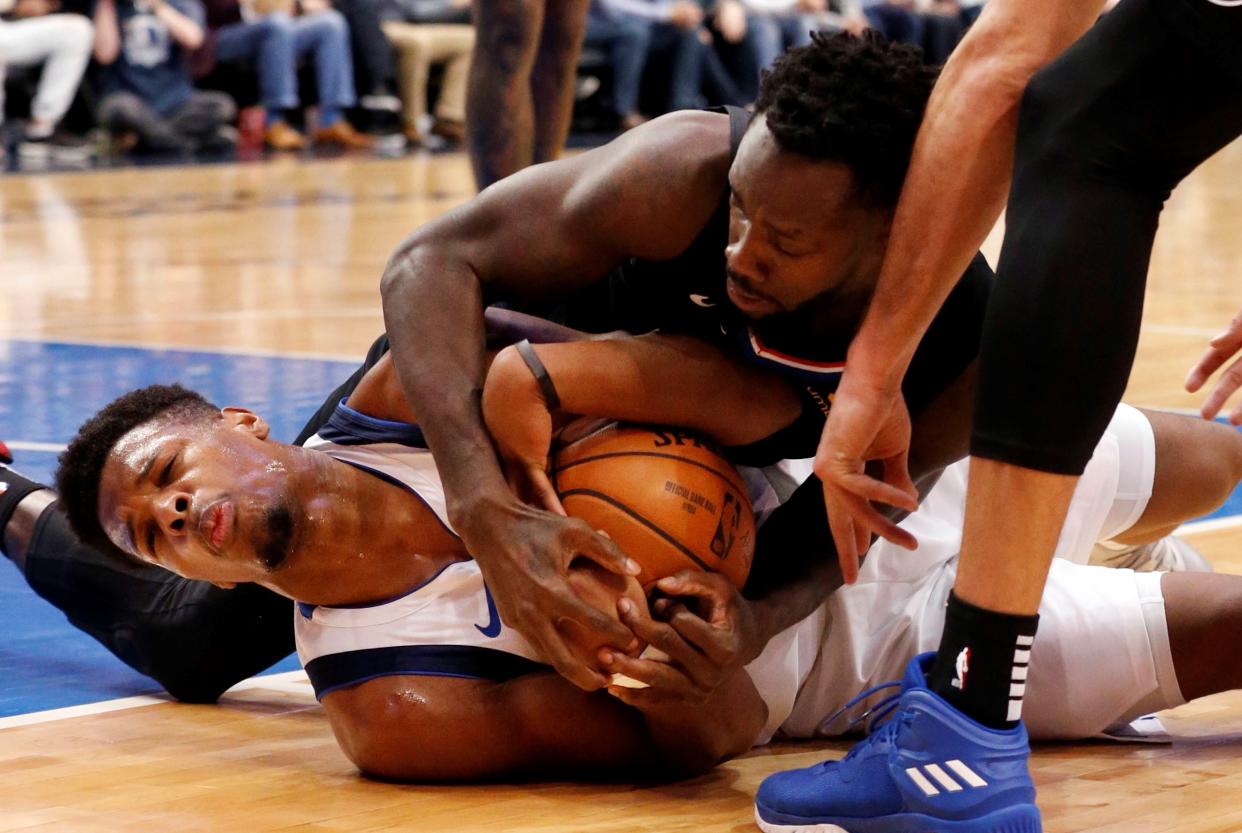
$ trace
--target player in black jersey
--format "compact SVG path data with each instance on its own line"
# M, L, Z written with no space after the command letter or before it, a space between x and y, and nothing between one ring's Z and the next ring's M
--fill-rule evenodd
M582 554L619 573L627 570L625 554L583 524L521 503L504 481L479 416L483 303L504 299L538 311L542 302L571 298L562 310L569 324L584 329L662 330L699 335L802 382L805 414L764 448L751 450L774 457L809 456L815 447L849 342L869 302L888 236L889 225L934 75L910 47L842 35L817 37L813 45L789 51L764 80L753 123L742 113L677 113L636 129L604 148L521 172L410 235L391 260L382 283L385 317L404 391L419 414L444 480L452 520L483 569L504 621L524 634L569 680L589 689L603 686L605 675L574 660L556 626L565 619L616 634L616 622L579 602L563 581L568 562ZM915 473L933 471L965 453L973 363L991 273L979 258L959 278L952 298L918 350L918 368L904 392L915 419ZM803 617L836 583L819 485L811 483L765 526L757 563L780 563L804 555L815 572L781 591L751 586L751 593L765 596L749 608L758 633L752 647Z
M765 85L765 116L753 127L744 113L679 113L630 132L604 148L518 174L412 236L394 257L385 280L386 317L399 336L404 373L434 401L425 405L427 430L446 471L453 510L473 547L491 555L490 577L504 616L533 633L542 651L556 631L540 613L576 617L623 640L629 635L612 617L577 605L547 559L582 550L623 571L625 558L592 532L517 503L498 476L489 440L477 423L481 296L507 294L518 302L569 298L562 312L570 322L597 329L662 327L723 342L769 367L797 374L804 399L802 416L762 446L746 449L751 461L812 452L850 333L858 320L882 253L888 223L932 79L914 51L868 39L831 38L789 57ZM9 556L23 563L32 586L130 665L153 676L182 699L207 700L292 649L285 603L258 587L226 592L202 583L173 580L77 543L38 485L0 467L0 522ZM915 469L930 470L965 451L964 414L990 273L981 261L970 267L920 355L924 370L912 376L908 402L919 417ZM756 645L832 587L831 556L806 544L829 537L815 489L802 491L766 525L759 546L780 556L764 562L790 569L778 578L757 569L751 593L765 597ZM603 679L593 671L561 661L562 669L584 686ZM799 577L798 555L818 572L802 583L777 583ZM306 437L340 399L335 394L303 433ZM533 606L515 620L512 600L529 597ZM728 184L735 150L738 154L733 205ZM726 272L725 246L730 244L731 280Z
M844 568L852 573L871 530L886 533L869 500L910 500L900 468L905 422L899 384L909 358L961 268L997 218L1012 164L1013 178L997 291L989 307L983 347L961 570L948 606L944 635L926 688L946 707L941 721L922 715L903 724L918 744L868 744L850 755L851 767L825 767L814 777L794 772L771 780L768 829L829 824L846 817L869 831L897 829L914 814L927 829L1038 829L1032 795L1003 778L960 795L906 789L910 760L952 759L971 767L970 755L1012 754L1011 776L1026 775L1024 740L1019 738L1026 655L1035 635L1039 599L1075 484L1126 384L1137 344L1147 264L1161 208L1176 183L1242 131L1242 3L1237 0L1124 0L1046 69L1032 74L1074 40L1100 13L1101 0L992 0L945 70L929 105L873 305L849 353L849 366L816 459ZM1215 345L1187 383L1196 388L1242 344L1237 323ZM962 713L983 725L987 750L960 741ZM883 755L889 775L861 786L849 773L874 761ZM1242 377L1235 368L1203 409L1212 415ZM884 482L865 476L864 462L885 458ZM1026 812L1022 822L987 815ZM776 819L795 805L797 821ZM874 803L897 789L901 800Z

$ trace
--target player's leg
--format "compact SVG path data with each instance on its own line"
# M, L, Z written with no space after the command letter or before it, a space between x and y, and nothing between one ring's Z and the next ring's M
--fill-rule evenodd
M1020 717L1021 697L1011 697L1013 639L1030 636L1047 566L1076 479L1124 391L1136 347L1147 266L1160 211L1171 189L1194 167L1242 131L1242 87L1172 26L1158 2L1135 0L1120 7L1032 81L1023 104L1004 252L984 334L969 497L961 567L932 683L935 690L974 718L1001 729ZM954 660L969 648L974 684L955 688Z
M534 157L534 108L529 77L535 62L544 15L544 0L474 0L473 9L476 37L469 78L467 98L467 140L476 182L480 190L531 163Z
M538 163L556 159L564 147L572 117L577 63L583 41L589 0L545 0L545 11L537 55L530 77L534 114L534 137L533 162Z

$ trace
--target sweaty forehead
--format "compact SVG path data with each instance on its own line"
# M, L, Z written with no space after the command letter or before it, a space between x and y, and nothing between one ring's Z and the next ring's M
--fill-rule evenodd
M760 208L783 216L786 221L810 221L829 213L857 207L852 171L843 163L811 158L782 148L760 117L749 129L743 139L730 171L730 185L752 213Z
M161 446L171 440L180 428L184 428L184 421L178 421L166 415L162 415L132 429L120 438L110 453L104 468L114 464L133 471L141 471L147 460L153 455L158 453Z

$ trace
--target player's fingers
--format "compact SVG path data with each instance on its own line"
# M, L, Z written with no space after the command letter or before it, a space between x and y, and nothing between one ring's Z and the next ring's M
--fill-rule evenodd
M673 604L666 613L666 621L691 645L707 656L717 668L732 667L736 662L738 654L738 643L733 632L713 625L682 604Z
M905 505L893 503L889 504L911 511L917 510L918 493L917 488L910 475L908 459L909 448L907 444L899 453L883 459L884 481L909 498L910 503Z
M839 504L831 504L827 507L829 525L844 581L849 585L856 580L858 569L858 552L853 522L845 508Z
M1202 416L1206 419L1214 418L1227 401L1242 385L1242 358L1236 360L1223 372L1210 392L1201 409Z
M857 537L857 553L861 556L870 546L870 534L875 534L907 549L916 549L917 542L913 535L901 528L891 519L869 502L847 494L843 501L854 525Z
M577 531L569 542L572 551L570 559L574 556L580 555L592 561L601 567L615 574L637 576L641 571L641 565L629 557L607 536L584 525L574 527Z
M917 492L905 490L897 485L883 481L862 473L844 476L838 481L840 490L846 493L847 499L851 497L867 502L874 502L893 506L911 511L917 508Z
M587 691L593 691L605 687L610 681L604 674L588 666L568 648L560 634L554 627L548 626L528 635L543 658L562 676L576 686Z
M705 686L714 686L718 672L703 654L690 645L671 625L650 619L640 613L637 606L631 600L624 598L618 602L618 611L622 621L641 639L668 656L671 661L682 667L697 684ZM627 673L624 669L609 668Z
M605 666L611 673L618 673L649 686L654 690L666 694L671 694L681 699L700 700L704 693L704 688L683 671L684 667L657 660L630 657L616 652L608 652L600 658L605 660Z
M568 516L558 495L545 470L541 467L535 466L528 469L528 478L534 496L538 504L547 511L563 516Z
M711 622L726 610L732 597L727 580L717 574L687 569L657 581L656 587L664 593L671 596L688 596L700 600L702 618Z

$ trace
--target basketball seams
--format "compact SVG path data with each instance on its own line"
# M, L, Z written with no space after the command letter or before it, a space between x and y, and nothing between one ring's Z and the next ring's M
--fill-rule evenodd
M654 452L628 451L607 452L577 459L563 465L555 466L552 471L553 478L563 472L580 465L606 459L622 457L651 457L672 460L681 464L690 465L709 472L724 481L742 496L746 496L748 492L744 485L740 483L733 477L707 464L676 455L662 452Z
M632 508L612 497L603 493L589 489L579 488L565 491L561 495L562 502L571 497L580 496L595 498L624 513L670 544L681 554L688 558L706 572L719 572L718 568L708 564L701 559L691 550L649 519Z

